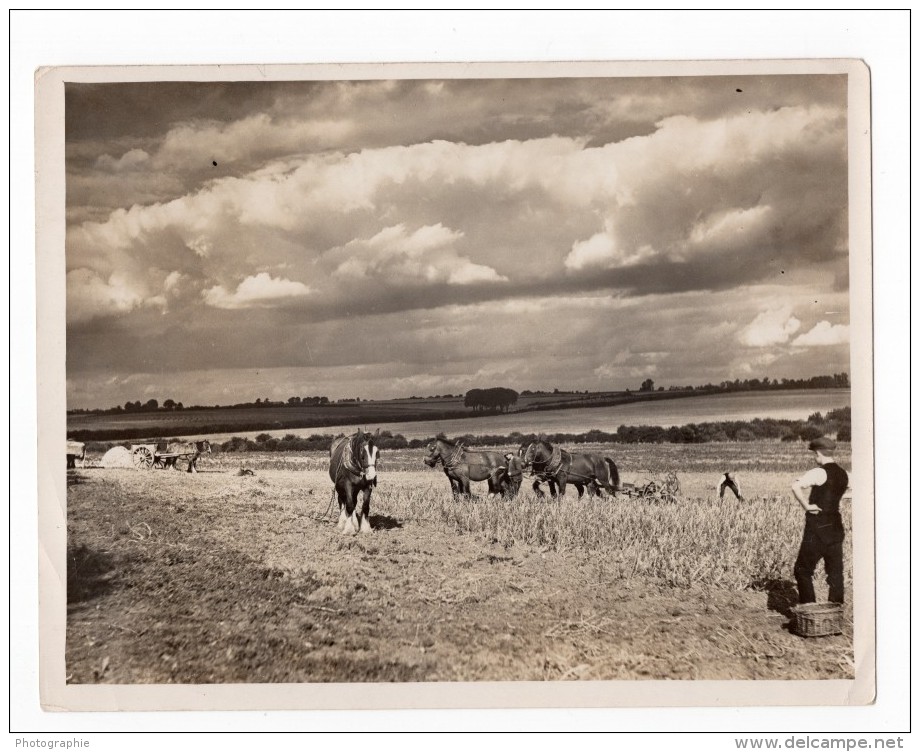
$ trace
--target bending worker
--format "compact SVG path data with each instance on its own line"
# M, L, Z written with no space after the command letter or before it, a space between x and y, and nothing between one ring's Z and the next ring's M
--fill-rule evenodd
M823 559L829 589L828 600L834 603L844 603L843 554L844 528L839 509L840 501L848 486L848 474L832 459L836 444L832 439L822 437L810 442L808 449L813 452L817 465L792 484L792 492L806 513L803 538L794 568L800 603L810 603L815 601L813 576L818 562Z
M721 477L717 488L719 492L719 498L722 499L726 488L729 488L734 494L739 501L744 501L740 491L740 487L734 474L730 472L724 472Z

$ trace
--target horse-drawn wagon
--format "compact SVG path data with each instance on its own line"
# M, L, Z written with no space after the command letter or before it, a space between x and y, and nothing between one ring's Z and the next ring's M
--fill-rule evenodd
M171 467L178 470L180 460L188 462L188 472L197 472L197 460L201 453L211 453L211 448L209 442L205 441L194 442L168 443L164 442L137 444L131 444L131 456L134 467L140 470L145 470L153 468L166 468Z

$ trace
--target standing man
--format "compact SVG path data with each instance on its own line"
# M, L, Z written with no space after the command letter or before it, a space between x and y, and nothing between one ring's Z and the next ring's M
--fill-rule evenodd
M836 444L832 439L821 437L809 443L808 449L814 453L817 466L807 472L792 484L792 492L806 513L803 538L794 568L800 603L810 603L815 601L813 575L818 562L823 559L829 588L828 601L835 603L844 603L843 554L844 527L839 510L840 500L848 486L848 474L832 459Z

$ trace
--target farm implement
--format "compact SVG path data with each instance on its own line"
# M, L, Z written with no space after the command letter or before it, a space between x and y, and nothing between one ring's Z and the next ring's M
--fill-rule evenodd
M149 443L145 444L131 445L132 462L135 468L142 470L157 468L178 467L179 460L184 459L188 462L197 454L196 450L177 452L168 452L166 444Z
M664 477L657 480L647 479L634 483L623 483L621 489L625 493L631 498L671 503L679 502L680 492L680 483L676 474L669 470Z

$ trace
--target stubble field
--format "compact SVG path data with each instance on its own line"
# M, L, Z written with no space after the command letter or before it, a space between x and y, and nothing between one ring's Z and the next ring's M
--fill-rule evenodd
M68 559L67 680L73 683L158 683L660 679L815 679L852 677L852 609L848 606L842 635L806 640L788 630L795 593L791 572L801 533L802 514L788 491L791 480L810 466L801 444L761 443L592 447L615 459L623 480L640 484L676 471L681 487L678 503L626 498L578 500L572 488L563 500L539 500L526 484L517 500L453 500L442 472L424 469L419 450L384 454L371 508L372 534L345 538L336 532L324 455L225 454L202 458L198 475L162 470L116 470L93 467L68 472ZM721 470L737 471L746 500L719 499L714 488ZM849 502L844 503L845 525L850 533ZM847 553L847 594L853 580ZM818 598L826 591L819 567ZM255 475L238 475L242 464Z

